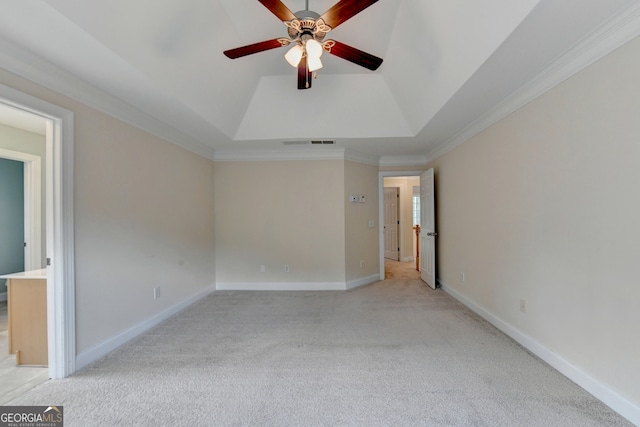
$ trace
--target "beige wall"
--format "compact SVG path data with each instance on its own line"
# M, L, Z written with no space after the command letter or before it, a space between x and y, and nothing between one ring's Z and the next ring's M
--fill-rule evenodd
M20 129L0 123L0 148L36 155L42 157L42 169L44 175L45 165L44 158L46 154L45 145L45 137L39 134Z
M640 324L638 264L640 257L640 200L638 189L640 180L640 39L636 39L563 83L433 163L436 172L439 278L443 283L530 337L636 405L640 405ZM520 311L520 299L526 300L526 314ZM466 276L462 283L460 274L463 270Z
M345 204L345 228L346 278L347 282L360 278L379 274L378 199L378 167L349 161L345 161L345 179L344 183L345 193L343 200ZM348 198L352 195L365 195L365 203L351 203ZM369 227L369 220L373 221L373 227ZM364 266L360 269L360 261L364 261Z
M343 160L307 160L292 161L216 162L215 177L216 284L261 283L345 283L345 169ZM290 265L290 273L284 273L284 264ZM265 265L267 271L260 273L260 265Z
M131 328L213 285L214 278L213 217L213 162L203 158L86 106L0 69L0 78L4 84L72 111L74 115L74 180L76 319L78 353ZM161 298L153 300L154 286L161 286Z

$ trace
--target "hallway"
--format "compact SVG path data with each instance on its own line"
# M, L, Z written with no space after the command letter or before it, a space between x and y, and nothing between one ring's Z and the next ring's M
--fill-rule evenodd
M394 261L389 259L385 259L385 279L415 279L420 278L420 272L416 270L416 262L404 262Z

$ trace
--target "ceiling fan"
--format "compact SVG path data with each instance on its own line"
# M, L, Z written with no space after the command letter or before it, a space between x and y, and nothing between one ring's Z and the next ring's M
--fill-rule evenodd
M379 0L340 0L322 15L309 10L308 0L306 0L306 9L295 13L291 12L280 0L258 0L287 26L289 37L272 39L241 47L224 51L227 57L233 59L260 52L293 44L293 47L284 55L287 62L298 70L298 89L307 89L311 87L311 80L314 72L323 67L320 58L324 51L370 70L375 70L383 63L382 59L340 42L330 39L324 40L327 33L373 4Z

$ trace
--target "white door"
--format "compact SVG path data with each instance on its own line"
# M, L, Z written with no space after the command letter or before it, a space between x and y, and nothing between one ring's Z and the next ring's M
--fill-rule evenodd
M399 227L398 218L399 204L398 206L399 194L399 188L395 187L384 187L384 247L385 251L384 254L385 258L391 259L397 261L399 260L398 227Z
M421 218L420 243L420 269L421 279L432 288L436 288L435 238L437 234L435 231L435 205L434 182L434 170L430 169L420 175L420 202L421 210L420 214Z

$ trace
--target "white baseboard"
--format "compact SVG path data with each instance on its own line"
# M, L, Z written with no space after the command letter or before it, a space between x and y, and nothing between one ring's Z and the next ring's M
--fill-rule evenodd
M345 283L341 282L315 282L283 283L276 282L268 283L263 282L257 283L249 283L236 282L232 283L216 283L216 290L258 291L324 291L345 290Z
M374 275L357 279L347 282L270 282L248 283L244 282L220 283L216 283L216 290L256 291L343 291L370 284L380 280L379 274Z
M345 290L348 290L363 286L370 285L368 284L374 283L381 280L379 274L369 276L349 281L346 284Z
M7 299L7 292L2 292L4 293L0 293L0 301L6 301Z
M640 425L640 407L627 399L612 389L556 353L552 351L539 342L503 320L454 289L450 287L445 283L439 280L438 282L442 289L524 347L539 357L551 366L621 415L636 425Z
M86 350L80 353L76 357L76 371L99 359L134 338L143 333L186 308L216 290L213 284L192 296L154 316L145 320L137 325L97 344Z

